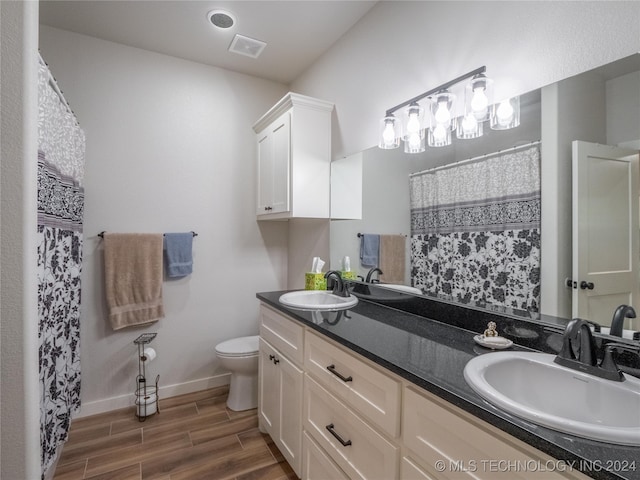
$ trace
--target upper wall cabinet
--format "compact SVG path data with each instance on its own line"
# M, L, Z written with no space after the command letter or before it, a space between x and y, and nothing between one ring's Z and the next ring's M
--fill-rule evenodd
M289 93L254 124L253 128L256 133L257 149L257 178L256 215L259 220L298 218L330 218L331 119L332 103L293 93Z

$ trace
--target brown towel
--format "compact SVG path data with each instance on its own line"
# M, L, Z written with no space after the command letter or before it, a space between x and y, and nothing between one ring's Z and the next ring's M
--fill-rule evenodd
M113 329L118 330L125 327L147 324L157 321L164 316L162 296L163 264L163 239L162 234L130 234L104 233L105 286L106 296L110 323Z
M405 284L405 265L406 261L405 252L406 237L403 235L380 235L380 255L379 266L383 273L380 277L382 282L388 283L401 284Z

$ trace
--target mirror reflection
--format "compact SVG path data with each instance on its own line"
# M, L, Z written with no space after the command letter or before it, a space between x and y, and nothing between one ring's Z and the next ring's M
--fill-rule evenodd
M375 147L333 162L332 182L331 269L344 270L343 259L348 255L353 273L365 280L370 269L381 264L361 261L362 233L385 239L400 236L406 239L404 252L392 251L396 257L402 253L403 265L388 278L376 272L371 279L398 289L402 285L416 288L425 295L472 306L544 319L544 315L567 318L579 316L608 327L619 304L635 305L638 280L638 227L638 190L629 189L626 199L635 198L622 217L633 217L635 223L599 222L587 238L626 244L630 251L627 265L614 267L625 271L626 286L619 291L604 291L605 277L590 277L589 264L583 272L575 266L572 236L572 141L577 140L590 144L614 145L634 155L640 147L640 54L608 65L521 96L521 125L513 130L495 131L486 129L482 137L466 140L454 139L451 146L427 149L422 154L404 154L402 149L384 150ZM423 263L424 257L433 257L443 249L425 223L430 226L445 214L441 209L417 220L416 197L433 196L424 192L446 189L442 204L455 203L476 208L481 202L468 193L473 185L462 188L461 194L452 194L453 184L444 182L437 188L431 184L421 193L416 194L415 177L456 176L456 170L464 167L477 173L483 164L494 162L494 166L475 178L486 190L486 177L495 177L501 166L495 159L510 154L519 156L540 140L541 217L542 243L531 234L532 228L501 228L529 238L500 240L480 238L469 229L458 233L458 243L451 247L466 254L465 244L474 250L478 243L496 241L473 262L473 252L448 264L456 268L442 268L442 262ZM466 293L456 286L450 288L446 284L456 284L455 278L444 281L444 277L459 276L461 270L479 270L488 257L510 242L511 253L539 256L518 265L508 281L518 280L518 298L502 298L499 290L504 276L489 278ZM600 187L600 198L603 192L620 192L619 184L625 177L615 173L608 183ZM640 328L639 320L625 317L622 322L627 337ZM582 199L587 204L608 212L614 204ZM619 170L631 172L626 181L638 183L637 166ZM505 195L526 197L529 187ZM582 281L596 284L595 289L579 288ZM590 305L592 312L578 311L579 304ZM521 176L524 163L517 163L516 176ZM619 252L619 246L609 244L607 252ZM602 251L590 255L602 263ZM613 224L617 235L606 235ZM469 278L458 278L457 283L469 282ZM484 232L492 232L494 227L485 227Z

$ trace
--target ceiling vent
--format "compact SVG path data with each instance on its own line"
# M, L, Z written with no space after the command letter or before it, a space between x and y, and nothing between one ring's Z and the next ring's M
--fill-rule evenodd
M231 52L246 56L253 58L258 58L258 57L266 46L266 43L255 39L238 34L237 33L228 49Z

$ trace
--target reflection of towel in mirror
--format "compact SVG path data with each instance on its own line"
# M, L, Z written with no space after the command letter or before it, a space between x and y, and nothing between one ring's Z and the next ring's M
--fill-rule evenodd
M381 276L381 281L386 283L405 284L405 265L406 261L405 254L406 237L403 235L380 235L380 262L379 267L384 272Z
M165 233L164 238L165 258L166 262L167 274L170 277L182 277L191 274L193 265L192 254L193 232L187 232L185 233Z
M112 327L115 331L125 327L147 324L158 320L164 317L162 290L163 271L162 266L162 234L130 234L104 233L104 243L105 289L109 318Z
M361 234L360 257L362 267L363 266L374 267L378 266L379 258L380 235L372 234Z

